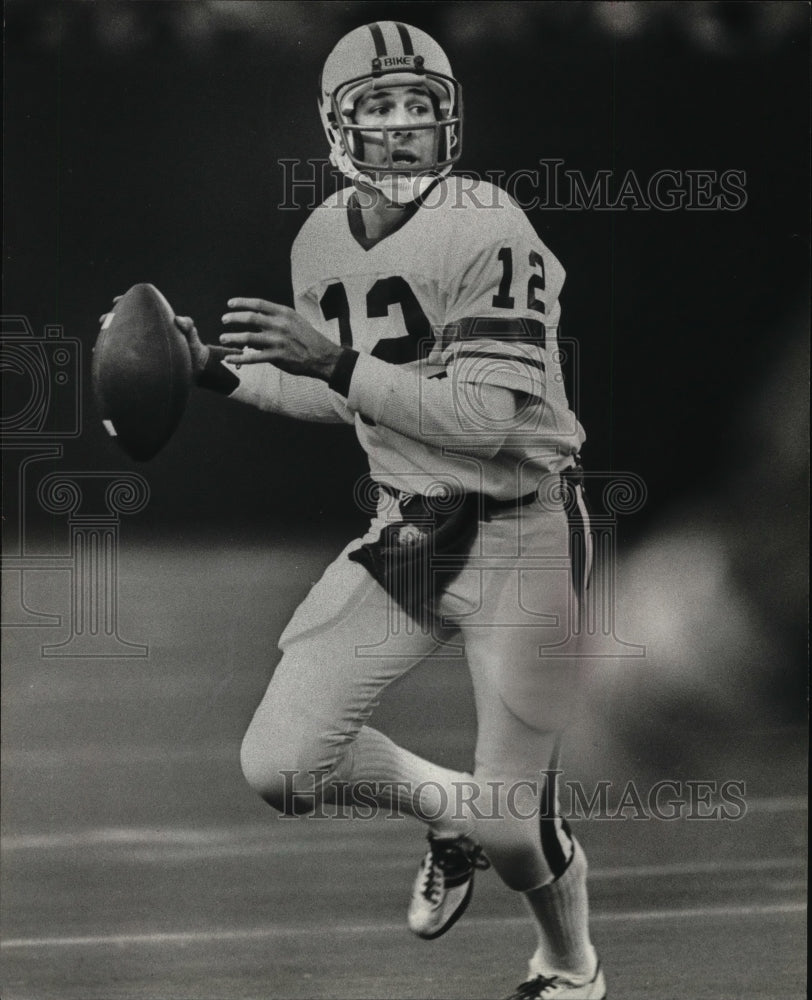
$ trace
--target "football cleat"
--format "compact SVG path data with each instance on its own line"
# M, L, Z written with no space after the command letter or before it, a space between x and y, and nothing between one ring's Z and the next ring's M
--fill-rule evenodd
M465 836L442 838L428 834L429 846L420 866L414 885L408 913L408 925L411 931L423 939L432 940L446 932L462 916L470 901L473 889L473 877L476 869L485 870L491 865L482 854L481 847Z
M606 1000L606 983L599 961L593 978L586 983L576 983L562 976L554 975L547 976L540 974L522 983L506 1000Z

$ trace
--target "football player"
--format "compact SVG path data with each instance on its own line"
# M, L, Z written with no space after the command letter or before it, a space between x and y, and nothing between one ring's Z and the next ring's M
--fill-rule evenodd
M569 655L581 591L589 575L589 529L577 462L585 434L566 401L557 342L563 269L510 198L496 186L451 174L462 148L462 94L443 49L422 30L388 20L358 28L340 40L324 64L318 104L333 163L351 182L312 212L291 249L294 308L251 296L229 299L220 348L203 346L189 317L176 320L190 342L199 383L255 407L308 420L351 423L367 456L378 502L367 534L346 546L297 610L279 642L283 655L244 738L241 761L247 781L271 806L290 814L306 814L325 802L373 800L417 817L428 825L428 845L414 884L407 924L420 937L434 939L454 925L470 899L475 869L492 865L507 886L523 896L539 942L516 998L603 998L606 984L589 935L585 855L558 811L555 781L558 742L572 712L578 660ZM421 759L367 724L382 689L425 657L462 642L470 670L479 722L473 775Z

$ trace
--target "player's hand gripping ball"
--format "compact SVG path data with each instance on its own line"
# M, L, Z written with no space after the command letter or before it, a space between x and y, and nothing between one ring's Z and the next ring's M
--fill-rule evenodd
M193 364L188 340L175 322L175 314L166 299L153 285L144 283L135 285L116 301L112 310L103 317L102 324L93 352L92 379L96 403L105 428L123 450L134 459L145 461L155 456L171 438L183 414L192 384Z

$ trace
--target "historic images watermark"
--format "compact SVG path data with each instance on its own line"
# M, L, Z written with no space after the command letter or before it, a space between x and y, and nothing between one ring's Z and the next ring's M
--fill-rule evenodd
M148 656L148 645L127 641L119 636L118 559L121 516L133 515L145 507L149 498L149 485L142 475L129 471L63 470L45 473L43 465L63 460L65 442L82 435L83 361L81 341L67 336L61 325L48 325L40 335L24 315L2 316L0 364L5 382L0 440L4 452L5 512L2 567L4 601L2 627L7 628L40 628L60 630L64 637L41 646L43 657L115 658ZM60 582L68 580L70 600L68 621L51 606L32 608L27 585L46 573L53 594L61 593ZM62 552L40 551L32 524L45 512L53 525L64 517L66 533Z
M460 207L467 202L483 209L496 208L504 203L498 189L507 193L522 210L527 211L679 212L740 211L746 207L748 199L746 170L735 168L705 168L679 169L664 167L646 174L632 169L621 171L605 168L590 171L568 166L561 158L541 158L537 166L512 171L456 172L456 184L442 184L432 187L422 199L423 208ZM316 209L332 191L336 191L336 207L345 208L350 196L354 196L362 207L368 194L352 185L344 186L343 175L324 158L283 158L277 161L281 172L281 197L276 206L279 210L298 211Z
M662 779L646 787L631 779L621 785L604 779L589 787L579 781L560 781L561 770L539 770L539 778L518 780L454 781L447 786L431 780L417 784L396 780L351 782L331 777L328 769L292 770L279 770L283 781L283 819L301 815L319 819L370 819L382 816L387 819L401 819L408 814L416 814L428 823L443 817L453 820L499 821L508 818L523 820L546 819L616 821L739 821L747 815L746 782L742 779ZM557 791L551 796L544 793L550 787ZM408 802L408 812L399 808Z

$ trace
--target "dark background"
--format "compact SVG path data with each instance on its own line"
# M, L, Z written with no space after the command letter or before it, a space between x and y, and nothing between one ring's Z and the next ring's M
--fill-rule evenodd
M144 530L197 531L219 536L356 521L351 487L365 465L350 428L306 425L257 413L201 391L194 394L177 436L153 462L139 467L116 449L95 417L89 385L90 354L100 315L115 294L140 281L151 281L214 342L228 296L255 295L290 302L288 249L307 212L277 210L285 195L278 160L327 156L315 105L317 78L325 57L342 33L373 19L396 18L430 31L447 50L467 99L463 168L475 172L537 168L539 158L558 158L590 179L598 169L612 169L616 183L630 169L644 182L659 168L745 172L747 204L738 211L531 210L530 219L569 272L563 295L563 334L579 341L578 410L588 435L583 460L591 470L631 470L647 482L647 506L621 528L630 542L693 509L699 526L739 540L730 558L748 588L772 605L802 650L805 564L808 218L808 7L797 3L670 4L7 2L4 313L27 315L35 331L55 322L82 342L83 433L66 442L62 469L137 469L150 480L151 502L136 520ZM3 370L10 405L29 390L17 373ZM44 516L33 508L28 528Z
M54 998L471 996L505 995L531 947L509 890L483 877L466 921L431 949L399 930L420 836L404 824L277 824L239 775L239 742L274 665L279 631L309 587L363 519L352 505L352 486L365 465L351 429L293 423L197 391L176 436L153 462L138 466L114 447L93 413L89 371L98 318L114 294L151 280L214 341L226 298L248 293L289 301L288 251L306 211L278 211L284 193L278 160L327 156L314 102L319 69L338 37L358 24L391 17L426 28L447 50L467 97L463 170L533 169L544 156L591 177L598 168L647 179L656 169L744 170L748 204L737 212L534 211L531 222L567 268L562 331L579 342L578 409L589 436L583 459L590 470L634 471L649 489L643 510L618 520L614 639L644 647L645 656L596 656L583 715L566 741L567 778L613 781L612 801L629 780L735 779L747 785L744 822L580 823L590 861L592 922L617 997L802 996L806 762L808 409L808 5L804 3L476 3L10 2L6 12L4 314L27 317L36 333L55 323L83 345L80 373L65 387L52 382L41 444L62 442L64 455L30 465L21 502L16 426L33 388L4 340L4 594L14 616L3 632L3 996ZM148 658L68 657L64 646L78 621L66 515L46 515L36 489L48 472L104 473L138 471L150 483L149 505L120 522L117 637L149 646ZM443 658L423 664L387 690L374 723L405 747L450 766L471 766L476 716L465 664ZM71 419L78 390L85 409L79 437L53 438Z
M681 493L705 489L753 452L747 419L803 318L807 270L808 134L806 10L803 4L709 4L704 28L696 5L666 13L666 5L641 5L639 25L612 24L605 5L401 4L13 3L7 4L5 139L5 313L27 313L35 329L57 322L85 344L85 376L99 315L113 296L138 281L152 281L214 341L227 296L246 293L290 302L288 252L307 211L276 211L284 196L278 158L322 158L327 152L314 101L320 65L342 33L374 18L396 17L433 32L448 51L466 97L465 153L460 167L480 172L538 167L538 159L558 157L590 178L597 169L634 170L644 183L658 168L744 170L748 202L741 211L530 211L533 224L567 268L562 331L581 343L580 415L589 437L584 459L592 469L634 469L650 486L649 514ZM199 395L172 446L144 470L153 487L150 517L218 522L237 513L246 520L310 515L321 510L324 481L330 480L330 508L344 511L362 461L350 430L303 427ZM83 436L69 447L67 457L81 467L128 465L99 427L88 395Z

